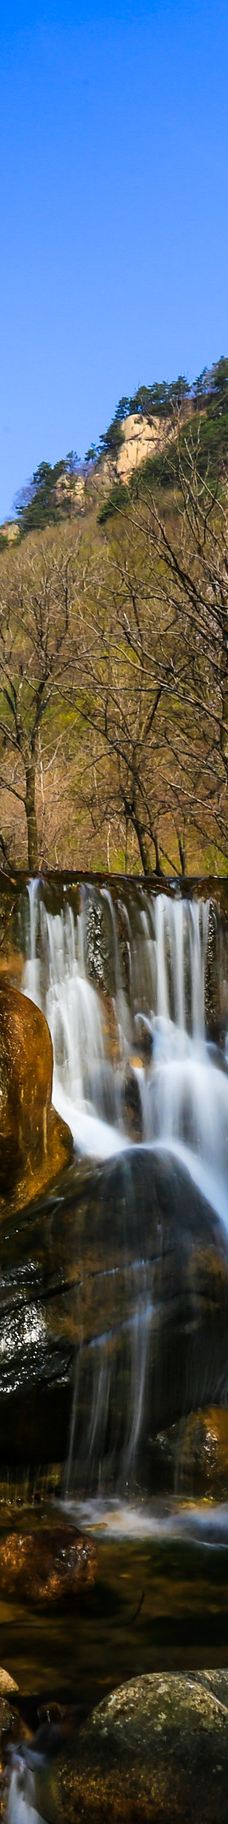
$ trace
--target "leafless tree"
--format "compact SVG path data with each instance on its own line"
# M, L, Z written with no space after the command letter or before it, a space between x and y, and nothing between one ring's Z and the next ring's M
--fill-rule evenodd
M126 866L140 867L144 874L170 869L185 872L194 851L202 867L205 851L227 866L228 696L228 517L225 493L220 497L200 471L200 456L187 428L177 441L177 480L165 514L156 493L142 487L141 477L134 486L134 500L126 488L126 502L101 535L94 521L79 534L72 524L24 540L20 549L1 556L0 581L0 782L3 792L9 795L27 832L28 867L32 873L48 857L49 840L56 864L67 865L80 830L81 866L94 842L96 855L124 854ZM13 855L2 818L2 864L10 867Z
M69 541L45 534L45 539L27 540L16 554L11 553L1 561L0 585L0 786L23 811L26 824L28 868L32 874L39 868L39 849L36 800L37 772L40 763L41 737L55 757L56 745L62 738L58 720L61 691L68 671L72 636L72 619L77 591L79 556L79 539L69 548Z
M143 871L159 870L164 860L173 863L173 835L177 843L178 867L186 870L188 837L195 831L200 853L214 845L221 858L227 858L228 704L228 517L226 500L213 488L208 475L201 477L199 452L189 434L178 443L178 469L175 499L164 516L156 496L138 486L133 507L126 492L126 506L116 514L115 529L106 539L106 557L98 597L90 611L90 653L86 663L82 645L81 662L90 691L86 712L92 728L97 731L102 779L105 748L109 761L109 797L105 791L107 814L115 819L118 814L133 831ZM95 815L100 815L98 791Z

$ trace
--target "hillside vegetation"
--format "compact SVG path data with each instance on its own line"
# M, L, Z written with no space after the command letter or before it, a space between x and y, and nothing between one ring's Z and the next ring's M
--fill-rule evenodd
M223 359L189 387L182 376L174 384L140 388L131 399L121 399L111 425L81 466L74 451L53 466L44 461L17 499L17 521L2 529L0 568L0 698L1 866L11 871L15 866L99 868L137 872L228 872L227 805L228 749L228 360Z

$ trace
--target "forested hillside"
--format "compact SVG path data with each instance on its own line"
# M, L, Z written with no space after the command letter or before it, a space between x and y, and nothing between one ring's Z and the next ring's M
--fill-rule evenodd
M189 387L182 376L174 384L139 388L131 399L121 399L112 423L81 465L73 451L53 466L44 461L18 497L14 538L2 527L0 562L0 701L1 867L10 870L27 864L32 872L45 865L141 872L228 872L227 801L228 753L228 360L223 359Z

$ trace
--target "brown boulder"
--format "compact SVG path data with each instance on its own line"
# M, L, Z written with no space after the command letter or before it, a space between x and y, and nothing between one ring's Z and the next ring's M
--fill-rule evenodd
M220 1408L216 1405L204 1410L200 1408L191 1412L175 1424L148 1439L148 1473L150 1486L153 1491L163 1489L170 1490L177 1495L192 1498L199 1497L212 1498L224 1501L228 1499L228 1408Z
M62 1526L55 1529L42 1528L30 1534L15 1532L6 1535L0 1544L0 1595L8 1598L16 1597L18 1601L27 1601L38 1607L56 1607L66 1599L74 1599L83 1595L94 1584L96 1563L95 1549L92 1541L72 1528Z
M53 1063L52 1040L46 1020L35 1004L1 978L0 983L0 1201L11 1198L20 1206L44 1189L65 1165L72 1153L72 1139L68 1128L51 1106Z
M180 1490L189 1491L194 1495L202 1495L227 1500L228 1496L228 1409L212 1407L208 1410L191 1413L179 1430L179 1448L177 1452L178 1474L178 1485Z

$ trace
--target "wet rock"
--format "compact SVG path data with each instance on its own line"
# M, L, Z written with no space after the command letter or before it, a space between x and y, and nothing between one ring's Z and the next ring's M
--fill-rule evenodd
M113 997L102 991L100 1003L101 1007L106 1056L112 1066L118 1066L121 1059L121 1053L120 1034L118 1025L116 1005Z
M13 1198L19 1207L47 1186L66 1163L72 1154L72 1139L67 1127L51 1106L53 1063L52 1042L47 1023L43 1015L33 1003L0 977L0 1211L5 1199Z
M121 1095L123 1122L130 1139L136 1142L141 1142L143 1135L143 1118L139 1084L136 1068L129 1065L126 1072Z
M212 1407L205 1411L199 1409L165 1430L158 1432L155 1438L149 1438L146 1463L148 1484L154 1493L166 1490L181 1496L192 1498L213 1498L217 1501L226 1501L228 1497L228 1412L227 1408Z
M191 1414L179 1430L179 1437L176 1441L176 1472L179 1490L196 1495L210 1496L223 1501L228 1500L228 1409L211 1407L208 1411Z
M154 1044L152 1026L147 1016L136 1012L134 1024L135 1026L136 1044L139 1052L140 1052L145 1065L150 1063L153 1055L153 1046Z
M220 921L218 919L217 905L213 897L210 903L208 940L206 966L205 995L206 1027L209 1039L215 1041L218 1045L223 1044L224 1032L224 1017L225 1011L223 1003L223 983L224 971L222 966L223 934Z
M118 958L119 962L118 975L119 977L118 986L121 987L128 1001L130 1001L131 995L131 964L129 938L130 932L128 911L126 905L118 894L116 900L113 894L114 915L116 920L116 927L118 946Z
M95 1549L92 1541L78 1532L73 1528L53 1526L53 1529L42 1528L29 1534L18 1532L8 1533L0 1543L0 1595L9 1598L16 1597L18 1601L26 1601L37 1607L52 1609L66 1601L81 1598L94 1583L96 1562Z
M155 1437L149 1436L148 1440L145 1469L146 1468L147 1483L153 1495L162 1492L174 1491L176 1487L176 1466L179 1449L179 1434L182 1427L175 1424L166 1429L158 1431Z
M138 1342L143 1334L143 1303L152 1307L146 1337L146 1362L140 1435L137 1446L141 1486L152 1486L147 1454L149 1440L185 1418L191 1410L219 1405L227 1378L228 1254L225 1232L186 1171L171 1158L138 1145L97 1168L87 1162L73 1163L62 1182L62 1198L55 1190L38 1205L34 1204L1 1223L0 1346L0 1463L42 1465L66 1458L75 1382L76 1352L80 1350L77 1406L76 1453L83 1452L83 1476L88 1453L86 1442L93 1401L97 1412L96 1373L101 1371L109 1386L107 1430L103 1448L112 1453L116 1476L132 1414L132 1349L138 1334L133 1322L138 1309L142 1318Z
M49 1824L55 1819L66 1824L101 1824L156 1824L204 1824L227 1824L228 1730L228 1674L203 1674L178 1675L151 1674L139 1677L110 1694L92 1714L67 1753L62 1750L49 1778L40 1771L35 1777L36 1805Z
M89 891L85 887L84 910L84 938L87 974L89 979L98 989L102 989L108 994L114 995L116 983L114 928L111 903L107 894L100 892L95 887Z

